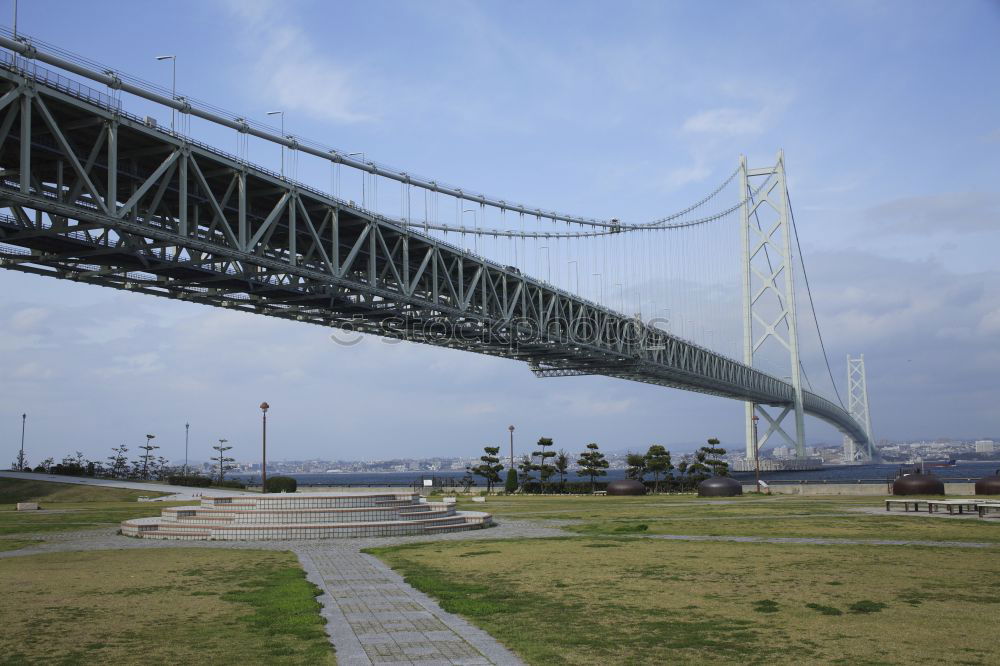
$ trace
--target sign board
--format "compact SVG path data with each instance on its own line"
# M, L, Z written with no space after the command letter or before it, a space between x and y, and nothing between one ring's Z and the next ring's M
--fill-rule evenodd
M433 486L433 480L431 479L424 479L423 482L423 486L425 487L429 487Z

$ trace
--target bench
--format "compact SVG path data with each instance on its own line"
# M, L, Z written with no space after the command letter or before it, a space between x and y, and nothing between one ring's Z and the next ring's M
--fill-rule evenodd
M919 503L927 504L929 500L921 499L885 499L886 511L890 511L892 504L902 504L905 511L910 511L910 505L913 505L913 511L920 511Z
M956 507L960 516L966 510L973 511L977 511L977 505L982 502L975 500L952 499L954 500L932 500L928 501L928 512L933 513L943 507L947 508L949 514L954 514Z
M1000 501L994 500L988 500L977 503L978 514L980 518L985 518L990 513L1000 513Z

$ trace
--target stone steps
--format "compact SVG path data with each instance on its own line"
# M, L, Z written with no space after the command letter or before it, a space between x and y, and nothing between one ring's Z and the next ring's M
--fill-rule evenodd
M457 512L451 504L421 502L418 494L399 494L342 495L282 494L263 496L203 497L200 505L164 508L160 517L141 518L124 521L121 525L122 535L140 538L184 540L246 540L301 539L390 536L451 532L492 526L492 516L481 512Z
M215 524L262 524L353 522L361 522L426 519L434 517L442 517L455 514L453 506L442 504L418 504L395 508L378 507L299 509L206 508L195 506L187 506L167 508L160 512L163 518L186 523Z

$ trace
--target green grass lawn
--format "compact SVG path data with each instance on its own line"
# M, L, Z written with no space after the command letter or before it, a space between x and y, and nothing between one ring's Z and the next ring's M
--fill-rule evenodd
M405 576L409 583L437 598L446 610L465 616L533 664L800 663L950 663L991 664L1000 658L995 639L1000 626L999 598L994 592L1000 584L1000 554L968 549L677 542L650 539L577 537L558 539L433 543L373 549L374 553Z
M568 527L576 536L552 539L412 544L371 550L415 585L493 635L532 664L791 663L883 664L888 663L946 663L991 664L1000 662L995 638L1000 627L1000 549L663 541L642 537L651 534L800 536L1000 542L1000 521L958 520L917 516L852 514L851 508L885 506L879 497L744 497L718 501L684 496L626 497L491 497L484 506L502 522L504 518L576 520ZM483 510L483 504L462 501L460 507Z
M943 517L908 516L900 511L884 512L883 497L793 496L750 496L720 500L701 499L690 495L661 495L644 497L506 497L490 498L485 509L501 519L505 517L539 520L556 519L581 521L564 529L586 535L630 533L643 524L645 533L695 535L858 538L951 541L1000 542L1000 520L953 520ZM854 512L859 507L880 509L879 516ZM483 504L462 502L461 507L483 510Z
M117 526L121 521L137 517L158 515L161 508L183 504L158 502L154 503L137 502L139 496L155 497L162 493L18 479L0 478L0 536L27 534L65 530L78 530ZM16 512L16 502L37 501L43 509L38 511Z
M167 548L163 549L58 553L0 559L0 586L4 591L4 601L0 606L0 663L98 664L102 663L331 664L335 661L316 599L319 590L308 581L291 552Z

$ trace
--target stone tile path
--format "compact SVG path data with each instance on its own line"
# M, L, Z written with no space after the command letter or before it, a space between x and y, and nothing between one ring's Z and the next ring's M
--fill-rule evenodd
M311 545L298 549L298 555L311 579L325 590L324 612L340 664L440 664L444 665L521 664L520 660L484 632L458 617L445 612L433 600L406 584L401 577L375 558L350 548L330 548Z

